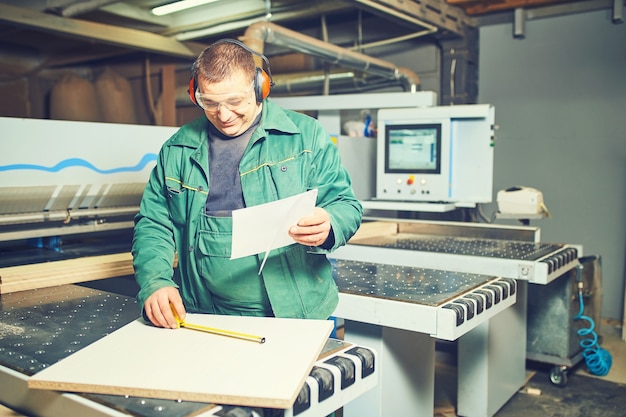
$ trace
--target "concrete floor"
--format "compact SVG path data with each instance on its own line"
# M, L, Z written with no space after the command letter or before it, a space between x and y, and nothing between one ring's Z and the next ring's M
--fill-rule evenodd
M612 357L613 362L609 372L606 376L599 377L589 374L584 363L577 365L568 377L568 382L563 386L554 385L549 380L549 374L545 368L537 370L525 387L521 390L502 407L494 417L624 417L626 408L626 343L621 340L621 327L613 323L605 323L602 331L603 339L601 347L609 351Z
M528 363L527 372L527 382L493 417L624 417L626 408L626 343L621 338L622 333L621 324L617 322L602 321L600 346L612 354L612 365L608 374L601 377L590 374L583 361L567 371L568 381L564 386L556 386L550 382L549 372L553 364ZM457 416L453 411L456 397L456 369L445 358L445 353L438 362L436 386L436 403L442 412L435 417L452 417Z
M552 384L545 382L547 374L542 374L543 380L531 380L523 390L507 403L495 417L529 417L538 416L583 417L624 417L626 408L626 343L621 339L622 335L621 325L616 322L609 322L603 321L601 332L602 338L600 345L610 353L612 358L612 363L609 373L604 376L596 376L589 373L584 363L579 364L573 371L567 384L562 387L556 387ZM534 398L522 398L529 395L528 389L541 388Z

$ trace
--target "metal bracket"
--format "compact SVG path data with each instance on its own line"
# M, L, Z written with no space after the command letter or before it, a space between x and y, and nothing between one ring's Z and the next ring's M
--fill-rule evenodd
M531 282L534 280L535 276L534 266L531 264L521 264L519 265L518 266L518 278L521 279Z

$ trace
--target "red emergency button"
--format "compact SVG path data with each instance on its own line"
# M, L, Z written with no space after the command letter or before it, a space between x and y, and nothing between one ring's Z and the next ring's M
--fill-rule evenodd
M415 178L412 174L411 176L409 176L406 182L407 182L407 185L412 185L414 182Z

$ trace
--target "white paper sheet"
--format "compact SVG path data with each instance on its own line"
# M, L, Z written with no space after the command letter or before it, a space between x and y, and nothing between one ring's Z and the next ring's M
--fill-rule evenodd
M270 250L293 244L294 240L288 234L289 228L297 223L300 218L313 214L317 197L318 190L314 189L307 192L273 202L237 210L232 212L233 227L231 259L235 259L246 256L253 255L265 252L265 257L260 272Z

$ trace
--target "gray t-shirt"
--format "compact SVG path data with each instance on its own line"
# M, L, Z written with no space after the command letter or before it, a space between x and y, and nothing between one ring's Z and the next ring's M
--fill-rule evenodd
M205 206L205 214L216 217L230 217L233 210L245 208L239 171L239 164L243 154L254 131L259 124L261 115L257 118L247 130L240 135L232 137L223 135L211 124L208 131L209 145L209 192Z

